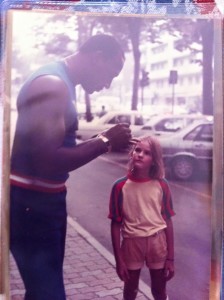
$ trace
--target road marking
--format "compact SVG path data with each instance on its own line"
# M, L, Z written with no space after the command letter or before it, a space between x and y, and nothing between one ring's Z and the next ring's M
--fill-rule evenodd
M80 235L91 245L111 264L115 269L115 262L114 255L113 255L101 244L87 231L77 222L69 216L68 215L67 220L68 222L76 232ZM149 300L153 300L154 299L151 292L151 288L147 285L140 279L139 284L139 291L145 295Z
M211 196L204 193L195 191L191 189L175 183L173 183L169 181L169 185L172 185L173 187L182 188L180 189L184 190L188 192L191 192L199 196L203 197L210 200ZM120 163L112 161L106 157L104 156L99 156L98 158L107 162L115 165L127 170L127 167Z

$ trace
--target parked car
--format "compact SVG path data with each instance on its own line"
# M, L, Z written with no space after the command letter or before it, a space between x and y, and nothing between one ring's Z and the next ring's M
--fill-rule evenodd
M177 179L182 180L188 180L194 176L198 172L212 172L212 165L213 143L213 122L206 121L202 122L198 121L198 122L193 123L181 130L168 136L160 136L159 140L161 144L165 166L170 170L172 175Z
M159 114L161 115L156 115L151 118L148 122L137 131L135 132L135 136L137 137L152 134L157 136L170 134L179 130L185 127L194 122L199 120L203 121L212 119L212 116L210 116L199 114Z
M145 124L145 123L149 118L151 116L145 115L144 116L141 112L135 111L126 111L122 112L118 111L111 111L99 118L95 118L92 122L88 122L81 120L79 123L79 128L77 132L77 138L78 138L82 140L86 140L111 127L118 123L126 123L130 124L130 129L131 127L132 132L134 132L140 127Z

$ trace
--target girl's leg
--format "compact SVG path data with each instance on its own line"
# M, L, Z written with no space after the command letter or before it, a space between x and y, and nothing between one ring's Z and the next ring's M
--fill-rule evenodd
M139 280L141 269L137 270L129 270L129 279L124 285L124 290L123 294L124 300L135 300L138 292L138 288Z
M164 274L164 269L150 269L151 281L151 287L152 293L155 299L156 300L166 300L167 295L166 294L166 280Z

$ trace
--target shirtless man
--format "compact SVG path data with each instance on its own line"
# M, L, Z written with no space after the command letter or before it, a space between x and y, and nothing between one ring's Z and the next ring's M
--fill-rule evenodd
M112 81L122 70L124 62L124 54L120 46L112 36L100 34L92 37L83 44L76 53L60 61L42 67L29 77L21 89L17 100L18 118L12 152L10 181L11 185L10 194L10 249L15 259L24 282L26 291L25 300L66 300L63 279L63 265L66 230L66 188L65 183L68 178L68 173L84 165L112 148L119 150L127 146L131 138L131 132L127 124L118 124L95 137L77 145L75 133L78 127L77 114L74 103L75 97L75 86L80 84L87 93L91 94L104 88L109 88Z

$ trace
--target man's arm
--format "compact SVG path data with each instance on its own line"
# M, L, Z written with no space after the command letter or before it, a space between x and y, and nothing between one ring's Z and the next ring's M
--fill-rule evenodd
M69 97L66 85L59 78L52 76L44 76L33 81L28 91L25 99L19 99L19 115L14 150L16 153L18 147L25 147L27 155L29 155L32 161L32 166L40 172L40 170L46 175L58 173L62 173L71 171L89 162L107 151L107 146L101 139L95 138L82 143L75 147L69 148L63 146L63 142L66 128L65 129L64 115L67 105ZM130 129L125 125L119 124L107 131L106 134L110 141L112 146L116 146L121 148L127 145L130 138ZM26 140L26 144L22 143Z

